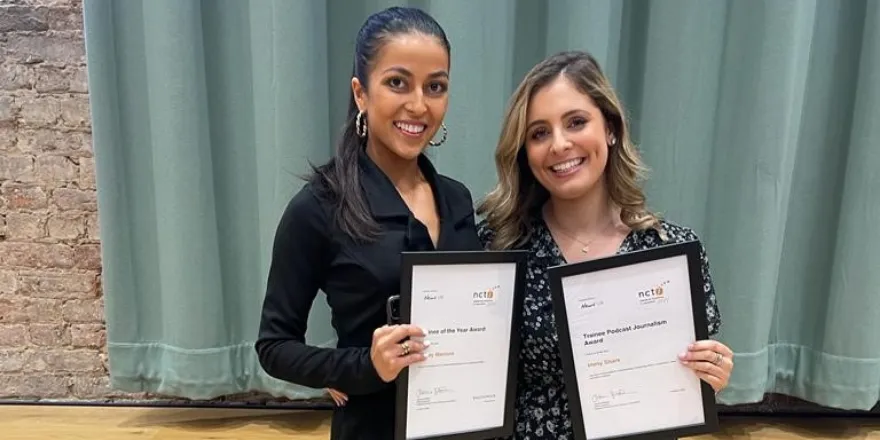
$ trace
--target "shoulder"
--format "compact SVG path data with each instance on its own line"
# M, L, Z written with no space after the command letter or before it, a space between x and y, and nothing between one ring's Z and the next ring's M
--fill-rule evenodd
M442 191L450 198L463 203L465 202L473 208L472 196L470 191L464 183L445 175L439 174L437 176L437 183Z
M481 243L484 248L488 248L489 244L493 241L495 236L495 232L486 219L482 219L476 224L477 232L479 239Z
M444 175L438 174L436 177L436 182L456 220L473 216L475 210L472 195L469 189L460 181Z
M644 230L634 231L633 235L635 239L634 245L638 248L651 248L659 246L684 243L692 241L701 242L700 237L692 228L663 219L659 221L659 225Z
M299 232L305 230L312 232L319 232L324 236L329 223L329 204L323 196L317 185L313 182L307 182L291 196L283 210L279 224L279 230L289 230L293 232Z

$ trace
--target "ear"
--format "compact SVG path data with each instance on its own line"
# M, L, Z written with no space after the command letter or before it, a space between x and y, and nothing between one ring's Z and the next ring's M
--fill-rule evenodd
M610 130L606 130L606 142L608 146L614 146L617 144L618 140L614 133Z
M352 77L351 82L352 92L357 106L360 111L365 111L366 107L366 93L365 89L357 77Z

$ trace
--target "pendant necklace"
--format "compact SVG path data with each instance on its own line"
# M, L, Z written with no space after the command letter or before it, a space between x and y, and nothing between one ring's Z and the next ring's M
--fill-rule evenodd
M568 233L564 230L559 225L556 221L555 217L551 214L552 220L556 227L562 234L575 241L581 244L582 246L580 250L584 254L589 253L590 247L594 240L598 237L599 233L603 232L607 229L608 225L613 224L613 220L611 221L591 239L585 242L573 235Z

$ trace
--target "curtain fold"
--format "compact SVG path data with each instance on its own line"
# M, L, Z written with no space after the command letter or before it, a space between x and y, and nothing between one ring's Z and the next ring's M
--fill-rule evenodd
M353 42L365 16L390 5L407 4L425 8L444 26L452 44L451 102L447 119L449 141L429 153L442 172L466 183L478 201L495 183L493 153L507 99L524 74L543 57L560 50L583 49L595 54L625 102L635 137L652 171L647 187L650 208L697 231L708 249L723 319L721 339L738 353L731 385L718 399L727 404L757 402L768 392L787 394L839 409L868 409L880 400L880 271L880 235L871 231L880 211L880 199L869 191L880 187L880 33L880 0L746 2L726 0L581 0L491 0L347 1L338 0L85 0L84 11L100 216L111 382L118 389L204 399L253 390L303 400L322 392L269 379L259 366L253 348L275 226L286 202L302 183L298 177L330 156L349 99ZM319 295L309 322L308 343L324 346L336 344L326 303Z

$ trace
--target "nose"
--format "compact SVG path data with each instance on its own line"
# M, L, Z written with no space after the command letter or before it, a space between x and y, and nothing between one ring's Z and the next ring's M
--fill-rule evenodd
M562 130L555 130L552 141L551 149L553 153L557 154L562 153L571 148L572 144L565 136Z
M415 91L405 107L408 111L416 115L424 114L427 110L426 102L423 95L421 91Z

